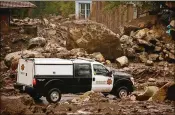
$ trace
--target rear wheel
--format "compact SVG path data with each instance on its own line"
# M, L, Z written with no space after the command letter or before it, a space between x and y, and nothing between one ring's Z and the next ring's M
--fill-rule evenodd
M129 93L129 91L127 87L123 86L122 86L117 89L115 94L117 97L122 99L127 97Z
M61 93L59 89L55 88L49 90L47 95L46 98L49 103L56 103L60 101L61 97Z
M35 100L38 100L43 96L37 93L34 92L29 95Z

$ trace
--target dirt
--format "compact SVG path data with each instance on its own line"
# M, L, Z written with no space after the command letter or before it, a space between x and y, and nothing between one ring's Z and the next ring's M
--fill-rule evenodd
M11 114L39 114L86 114L101 114L105 115L112 114L123 114L121 115L134 114L151 115L155 114L166 115L173 115L174 113L174 108L173 103L168 101L160 103L160 102L139 101L133 101L128 98L123 100L114 98L114 99L109 98L101 96L101 98L98 94L94 94L89 101L80 104L76 104L70 101L60 102L56 104L42 104L34 103L32 99L28 96L27 95L17 96L10 96L6 97L2 96L1 99L1 113L2 115ZM96 101L99 100L101 101Z

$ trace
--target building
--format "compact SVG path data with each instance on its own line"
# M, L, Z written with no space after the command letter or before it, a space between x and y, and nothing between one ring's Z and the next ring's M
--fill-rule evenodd
M76 0L75 3L75 9L76 19L88 19L90 15L92 5L92 1L90 0L81 0L83 1Z
M9 1L0 1L0 21L1 25L0 23L1 32L8 32L10 23L11 14L11 10L19 8L32 8L36 7L35 5L29 2L25 2Z

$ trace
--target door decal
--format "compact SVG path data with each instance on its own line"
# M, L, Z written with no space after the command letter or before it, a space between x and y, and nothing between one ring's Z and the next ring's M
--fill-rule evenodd
M23 71L25 67L23 63L21 66L21 70Z
M112 84L112 80L110 79L108 79L107 82L108 85Z

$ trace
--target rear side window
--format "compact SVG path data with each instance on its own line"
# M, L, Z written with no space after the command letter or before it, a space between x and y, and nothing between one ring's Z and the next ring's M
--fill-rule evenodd
M86 77L87 78L91 77L91 68L90 64L75 64L75 77Z

